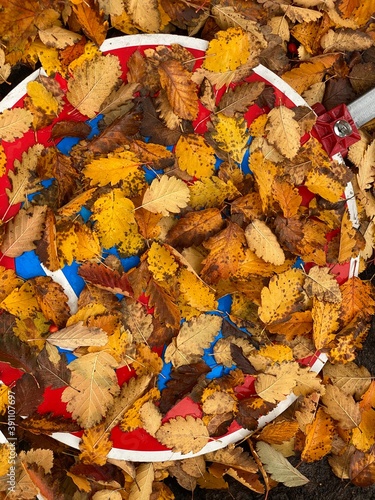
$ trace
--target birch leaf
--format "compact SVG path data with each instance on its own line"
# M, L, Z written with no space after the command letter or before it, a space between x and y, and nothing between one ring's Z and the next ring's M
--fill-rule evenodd
M277 451L270 445L261 441L256 444L256 449L260 459L264 466L266 471L270 474L272 479L276 481L281 482L288 487L295 487L302 486L308 483L310 481L295 468L289 462L281 453Z
M297 363L292 362L273 366L265 371L264 373L259 374L255 382L255 388L258 395L267 402L274 403L283 400L292 391L296 384L296 376L298 371L298 367Z
M339 426L343 429L352 429L358 426L361 420L361 414L359 405L355 401L353 397L347 395L338 387L331 385L326 385L326 394L322 397L322 401L326 408L326 411L333 419L338 421Z
M98 56L93 59L85 61L73 71L72 76L68 82L67 100L83 114L91 118L95 117L99 111L102 104L110 94L121 75L119 59L111 54L106 56Z
M12 205L25 201L26 194L32 193L38 189L39 185L39 178L35 175L38 159L44 148L42 144L35 144L22 153L21 161L17 159L14 162L14 170L9 170L8 175L12 185L11 189L5 188L9 199L9 203Z
M1 250L4 255L11 257L17 257L26 251L32 250L36 248L35 241L41 237L47 206L34 206L27 209L23 209L8 223L3 241L1 246Z
M246 146L249 140L249 135L247 131L247 126L246 122L242 116L234 117L227 116L222 113L218 113L216 116L212 117L212 121L214 128L211 133L212 137L219 147L238 163L241 163L245 152Z
M309 462L320 460L331 451L334 433L334 423L331 417L325 412L323 408L318 408L315 418L312 423L307 424L305 434L306 432L306 438L303 450L301 456L302 460Z
M181 209L186 207L190 196L190 192L188 186L181 180L175 177L162 176L161 179L154 179L144 195L142 203L142 207L154 213L160 213L165 216L167 216L171 213L179 213Z
M306 278L304 288L309 297L315 296L318 300L336 303L341 302L341 293L339 285L334 275L330 274L330 270L327 268L320 268L317 266L311 268Z
M106 413L113 401L114 396L118 394L120 390L115 370L117 366L117 362L111 355L104 351L86 354L74 360L68 365L72 373L70 386L66 388L62 394L62 401L67 403L67 408L72 414L72 418L77 420L80 425L85 428L90 428L99 422Z
M249 39L245 31L240 28L236 27L234 28L229 28L224 31L220 31L216 34L214 39L210 41L208 48L206 51L206 57L203 64L204 68L210 71L223 73L229 71L233 71L243 64L245 64L250 54L250 46Z
M313 22L322 17L322 12L310 9L288 5L280 5L281 9L290 20L294 23Z
M130 17L134 24L139 29L147 33L155 33L159 32L161 26L161 22L160 13L158 9L158 4L157 0L143 0L141 3L137 0L125 0L125 10Z
M275 146L278 151L289 159L293 159L296 155L300 147L300 130L298 122L294 118L295 115L293 111L283 106L279 106L272 109L268 115L268 120L266 125L267 137L268 141Z
M156 434L157 439L163 444L176 451L186 454L191 452L196 454L205 446L209 440L208 430L201 419L188 415L185 418L180 416L171 419L166 423L160 427Z
M257 256L261 258L265 261L275 265L282 265L285 261L285 255L276 237L268 226L264 222L259 219L255 219L246 227L245 232L246 240L250 249L255 252Z
M177 367L198 361L203 354L203 350L209 346L219 332L222 322L222 318L218 316L207 314L202 314L201 316L183 324L178 335L167 348L165 352L165 362L172 362L173 366Z
M193 120L197 118L199 109L198 102L198 97L196 91L196 84L192 81L190 72L183 66L181 62L175 59L170 59L170 60L162 62L158 69L161 86L166 92L169 103L174 113L180 118L188 120Z
M74 349L81 346L102 346L106 344L108 340L107 333L99 328L88 328L81 322L62 329L48 336L47 341L49 343L64 349Z
M136 475L130 489L128 500L149 500L153 489L153 485L155 473L153 463L143 463L138 466L136 470Z
M0 139L10 142L22 137L29 129L32 123L33 119L32 113L26 109L20 108L15 108L8 110L4 110L0 115Z

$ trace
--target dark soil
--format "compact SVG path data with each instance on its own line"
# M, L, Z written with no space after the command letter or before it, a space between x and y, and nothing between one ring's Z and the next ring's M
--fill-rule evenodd
M298 464L298 460L291 460L292 464L298 467L299 471L311 481L306 485L301 487L289 488L281 484L269 492L268 500L375 500L375 485L367 488L356 487L347 480L343 481L334 475L326 459L311 464L305 463ZM264 499L264 495L260 495L251 491L236 481L226 477L229 486L229 490L203 490L198 487L193 493L180 487L173 478L167 478L166 482L175 495L176 500L259 500ZM367 338L363 348L358 354L356 364L365 366L375 377L375 320L373 326ZM14 68L8 80L10 84L0 84L0 101L12 89L33 71L29 68L21 65ZM375 267L371 266L360 276L364 279L372 280L375 275Z

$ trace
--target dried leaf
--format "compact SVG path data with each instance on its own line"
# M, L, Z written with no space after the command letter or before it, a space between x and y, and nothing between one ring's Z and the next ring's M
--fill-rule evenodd
M11 257L17 257L21 255L26 251L32 250L36 248L35 241L41 237L47 206L33 206L27 209L23 209L8 223L6 232L1 246L1 250L4 255Z
M154 213L160 213L165 216L169 215L169 213L179 213L181 209L186 207L190 196L189 189L184 182L177 178L172 176L172 177L163 176L161 179L154 179L144 195L142 203L142 207Z
M71 362L69 366L72 373L70 387L66 388L62 395L62 401L67 402L67 409L72 412L72 417L78 421L83 428L90 428L100 421L107 411L109 406L113 403L113 398L120 390L114 368L117 366L117 362L111 355L104 351L100 351L97 353L89 353Z
M284 458L282 454L277 451L268 444L261 441L256 444L256 449L260 459L264 465L266 470L274 480L282 483L289 487L303 486L309 482L309 480L290 464L290 462Z
M203 354L203 350L209 346L219 331L221 326L222 321L222 317L207 314L203 314L187 323L183 324L178 335L167 348L164 355L166 362L172 362L173 366L177 367L198 361Z
M121 74L118 58L111 55L97 57L92 60L86 61L75 69L68 83L68 88L67 97L70 103L83 114L92 118L98 113L102 104L109 95L116 84Z
M202 449L207 444L209 437L207 429L202 420L189 415L184 418L179 416L171 419L160 427L156 434L157 439L162 443L170 448L174 451L178 451L184 454L192 452L192 453L196 453Z

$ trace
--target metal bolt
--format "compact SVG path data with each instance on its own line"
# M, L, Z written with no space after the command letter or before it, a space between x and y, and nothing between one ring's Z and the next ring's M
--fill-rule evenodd
M344 137L348 136L352 134L353 130L350 124L345 120L338 120L334 125L334 130L335 134L339 137Z

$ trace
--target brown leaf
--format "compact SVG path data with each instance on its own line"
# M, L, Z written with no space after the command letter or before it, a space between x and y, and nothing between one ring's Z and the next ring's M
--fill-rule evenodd
M68 298L65 294L61 285L53 281L51 277L40 276L32 279L31 282L33 284L35 296L42 311L46 318L60 327L64 327L70 315L68 304L67 306Z
M197 363L193 363L186 365L184 365L172 370L170 377L166 384L166 386L161 393L160 404L160 410L165 414L177 401L177 400L189 393L196 385L199 379L204 378L206 374L210 371L209 367L202 361L198 361Z
M352 455L350 465L349 474L351 482L355 485L361 487L365 487L372 486L375 482L375 451L373 446L367 454L358 450Z
M165 325L175 329L179 327L181 317L179 309L172 298L165 289L160 286L155 280L151 279L149 282L145 293L149 298L149 304L151 307L155 307L155 313L159 320Z
M198 99L196 91L196 86L192 81L189 73L180 62L172 58L171 60L162 62L158 68L162 88L166 90L169 102L173 110L180 118L188 120L194 120L198 114Z
M98 264L90 262L86 262L80 266L78 273L85 281L93 284L102 289L110 291L115 294L122 294L129 297L134 294L126 273L121 273L100 263Z
M116 149L125 145L131 142L130 139L139 132L140 122L142 118L142 114L137 111L131 111L116 119L88 144L85 148L89 153L96 154L105 155Z
M60 121L53 126L51 133L51 138L54 139L62 137L77 137L81 139L85 139L91 131L91 127L86 123L82 121L74 121L68 120L66 121Z

